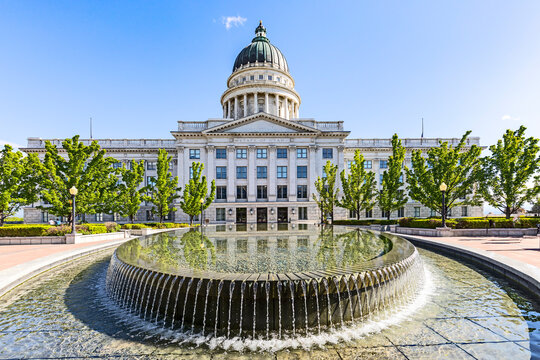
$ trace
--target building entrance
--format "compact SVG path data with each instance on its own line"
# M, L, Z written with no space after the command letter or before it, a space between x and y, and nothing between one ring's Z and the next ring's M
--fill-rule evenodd
M257 208L257 223L267 223L268 219L267 210L267 208Z
M236 223L244 224L247 223L247 209L245 208L236 208Z
M284 223L288 222L288 208L286 207L278 207L277 210L277 219L278 223Z

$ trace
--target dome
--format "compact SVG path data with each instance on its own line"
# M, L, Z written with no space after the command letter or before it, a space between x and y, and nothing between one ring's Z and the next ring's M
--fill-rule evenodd
M270 43L270 42L266 36L266 30L263 26L261 21L255 31L256 37L252 40L251 44L246 47L240 52L235 61L233 69L233 72L245 65L259 63L266 63L266 64L284 71L288 72L288 66L285 58L279 49Z

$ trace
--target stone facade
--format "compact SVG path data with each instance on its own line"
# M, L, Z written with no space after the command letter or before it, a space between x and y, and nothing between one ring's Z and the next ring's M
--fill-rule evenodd
M376 176L380 188L380 176L385 171L384 164L391 152L391 139L348 139L349 132L344 129L343 121L321 122L299 116L300 97L294 89L294 82L283 55L272 45L271 52L279 52L277 57L250 57L245 48L236 60L233 72L227 81L227 88L220 100L223 110L223 118L196 122L178 121L177 129L171 132L173 139L97 139L100 146L107 150L108 155L123 163L142 160L146 161L145 186L151 176L155 176L158 149L166 149L172 158L172 173L178 176L181 187L189 181L191 164L198 161L205 164L204 174L210 181L215 179L218 190L216 199L203 216L214 223L236 222L241 223L268 222L315 222L321 218L313 198L315 180L322 175L322 169L327 160L337 164L339 172L348 168L356 149L360 150ZM438 145L440 140L456 145L460 139L401 139L407 150L406 163L410 164L411 152L416 149L425 150ZM393 218L405 216L429 217L432 211L417 203L409 202L402 211L391 214ZM35 205L24 209L25 223L46 222L56 218L37 209ZM43 159L46 139L29 138L27 147L23 150L29 153L37 153ZM90 222L127 221L114 215L96 214L85 217ZM136 217L137 222L153 221L149 205L143 203ZM455 216L482 216L482 206L456 210ZM256 42L261 42L270 49L265 30L260 24L251 46ZM185 222L190 218L180 210L169 216L168 221ZM350 214L344 209L336 208L335 219L347 219ZM380 210L376 207L371 214L361 214L363 218L382 218ZM468 145L479 144L479 138L470 138ZM52 143L61 148L61 139L50 139ZM87 138L83 143L90 144L92 140Z

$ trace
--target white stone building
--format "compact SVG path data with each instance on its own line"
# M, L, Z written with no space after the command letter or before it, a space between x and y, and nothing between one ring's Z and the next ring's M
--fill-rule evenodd
M156 172L157 153L160 148L166 149L173 158L172 170L178 177L181 186L189 181L191 162L204 162L204 173L210 181L215 178L217 188L216 199L204 216L214 223L230 222L244 223L259 222L316 221L321 218L311 194L315 193L314 182L321 175L324 163L329 160L338 165L340 172L348 166L356 149L360 149L366 160L365 167L375 172L378 186L391 150L391 139L348 139L349 132L344 129L343 121L322 122L299 117L301 98L294 88L295 83L283 54L266 38L266 30L260 23L255 32L257 37L237 55L232 72L227 81L227 88L221 98L224 118L193 122L179 121L177 130L171 131L173 139L98 139L99 145L118 161L127 163L133 160L146 160L145 184ZM402 139L407 150L407 165L413 150L438 146L440 140L456 145L460 139ZM401 211L391 214L392 218L407 216L429 217L433 212L417 203L411 201ZM30 223L45 222L54 217L32 206L25 209L25 221ZM25 152L44 154L45 139L29 138ZM482 216L482 207L465 207L454 210L454 216ZM143 203L136 218L138 222L153 221L150 207ZM112 214L87 215L87 221L122 221ZM169 221L188 221L188 216L180 210L170 216ZM380 210L376 207L370 212L362 214L361 218L382 218ZM335 218L348 218L351 214L343 209L336 208ZM469 138L469 144L479 144L479 138ZM60 147L62 139L51 139L52 143ZM89 144L92 140L82 140Z

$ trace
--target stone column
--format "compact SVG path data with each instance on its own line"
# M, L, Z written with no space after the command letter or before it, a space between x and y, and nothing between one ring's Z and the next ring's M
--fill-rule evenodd
M214 151L214 146L212 145L207 145L206 147L207 159L205 166L206 173L208 185L210 190L210 185L212 180L215 179L215 173L214 160L215 156Z
M267 191L268 189L268 202L275 202L277 195L277 189L276 178L277 174L276 161L277 160L276 147L275 145L270 145L268 150L268 183L267 181L268 186Z
M227 101L227 118L231 118L231 103L230 99L228 100Z
M258 95L256 91L254 94L254 109L253 114L259 113L258 112Z
M308 167L309 167L308 190L308 199L312 199L312 194L316 193L315 182L317 178L320 165L317 155L318 146L309 146L309 163Z
M284 108L285 112L284 115L285 119L287 119L288 121L289 117L288 103L288 99L286 96L284 99Z
M288 178L289 182L288 187L289 197L289 201L296 201L297 199L296 187L297 183L297 179L296 158L296 147L297 146L293 145L289 147L289 169Z
M247 100L248 102L247 95L248 94L244 94L243 101L244 101L243 108L243 115L245 118L248 114L248 107Z
M177 147L177 160L178 158L177 172L179 184L183 189L186 182L184 176L185 172L184 153L187 152L187 148L186 150L184 146L181 146ZM144 179L143 183L146 183L146 179Z
M248 202L256 202L256 172L255 157L256 149L255 145L250 145L248 148Z
M268 101L269 103L269 98L268 93L265 93L265 113L269 113L269 106Z
M235 184L235 146L227 146L228 153L227 154L227 202L235 202L235 193L236 189Z
M341 145L337 147L337 156L338 174L342 174L341 173L344 169L345 164L344 163L344 147L345 146ZM336 183L338 191L338 195L341 196L341 191L338 189L341 189L341 179L339 175L336 178Z
M280 116L279 109L279 95L277 94L275 94L275 99L276 103L275 110L276 108L275 112L275 115Z
M234 101L234 119L237 119L238 117L238 112L239 114L238 107L238 98L239 97L235 96Z

